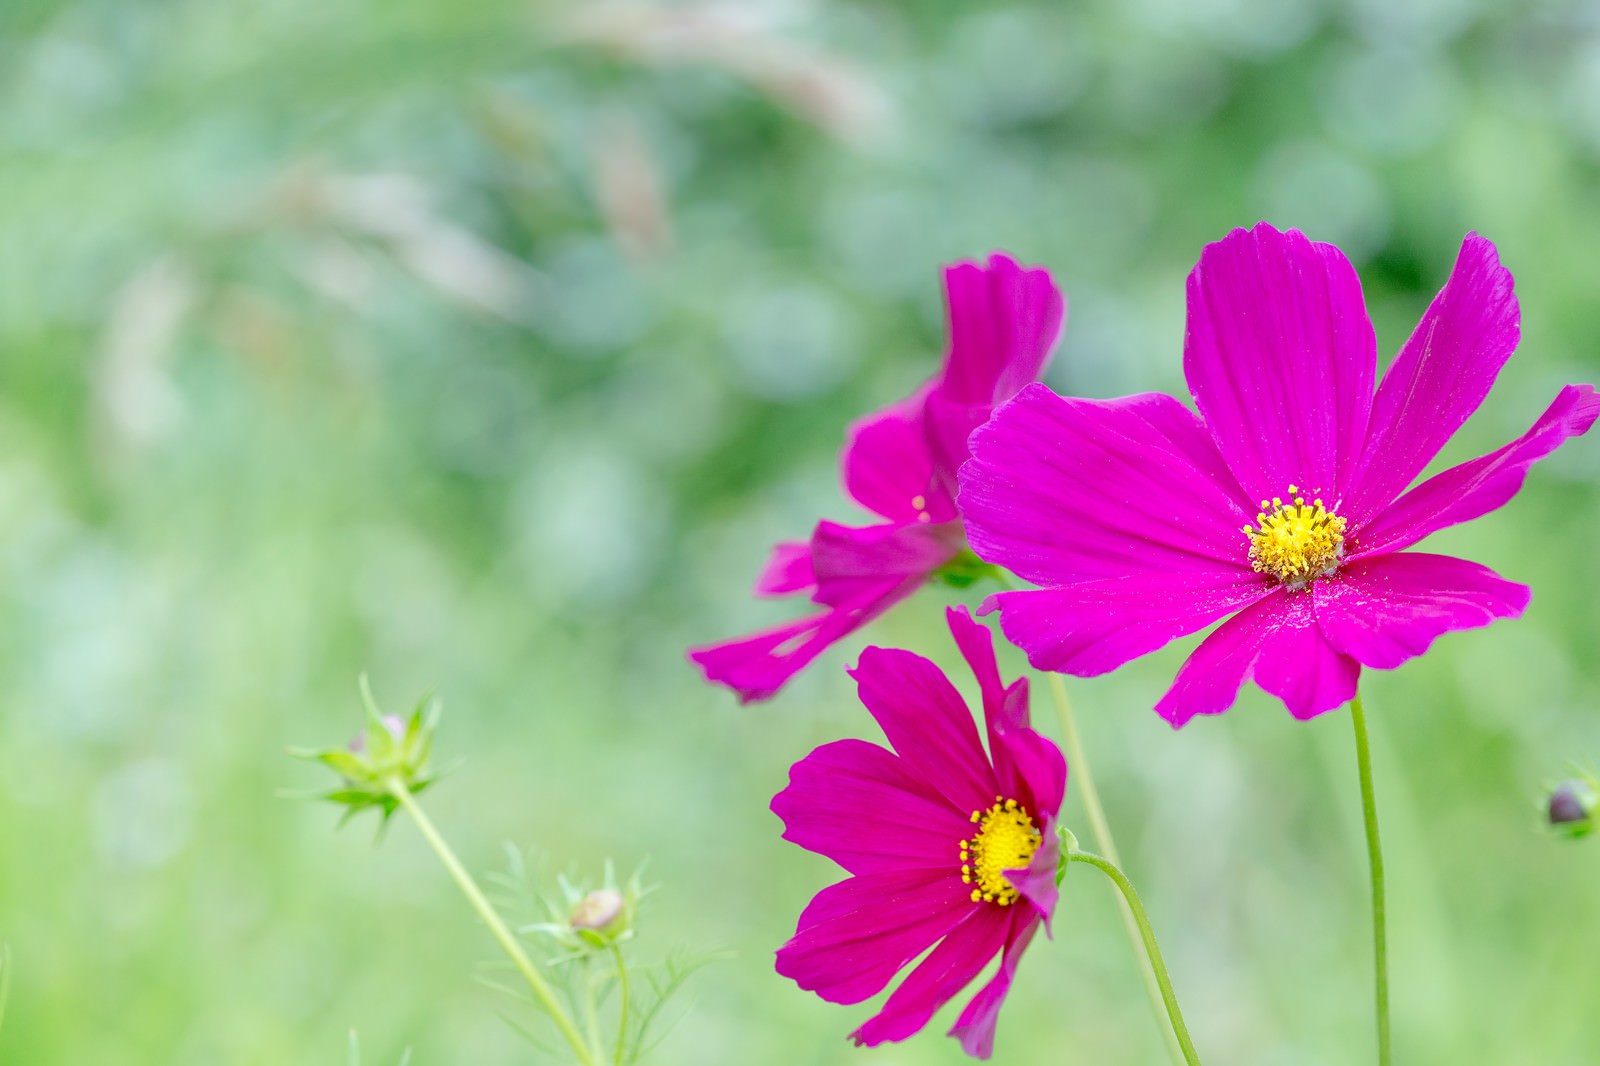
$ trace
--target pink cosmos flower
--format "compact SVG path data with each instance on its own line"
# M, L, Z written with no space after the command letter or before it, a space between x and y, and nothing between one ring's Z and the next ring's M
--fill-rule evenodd
M968 1054L986 1059L992 1051L995 1025L1022 952L1055 908L1059 844L1054 825L1066 787L1066 764L1054 744L1030 728L1026 679L1003 687L989 631L960 608L951 608L947 618L956 643L980 684L989 754L960 695L934 663L905 651L868 647L853 674L865 704L895 751L852 738L824 745L793 766L789 786L774 798L772 808L785 822L784 838L836 861L853 876L821 891L801 914L795 936L777 952L777 972L832 1003L857 1003L878 994L902 968L933 947L874 1015L851 1035L859 1046L904 1039L920 1030L998 954L1000 969L970 1000L951 1030Z
M852 425L842 455L843 485L854 500L882 518L880 523L857 528L823 520L808 541L779 543L754 588L757 596L807 595L823 608L818 613L752 636L690 650L689 657L710 680L736 689L743 701L768 698L826 648L909 595L965 552L966 543L955 502L956 472L968 456L967 437L1003 401L1040 375L1063 326L1064 299L1045 269L1024 267L998 253L986 263L960 262L944 270L950 342L942 371L907 399Z
M1193 652L1155 709L1175 725L1229 708L1247 677L1283 701L1296 718L1309 718L1351 700L1362 665L1386 670L1424 652L1439 635L1520 615L1530 592L1476 563L1406 550L1432 532L1497 510L1519 490L1531 465L1592 425L1600 408L1593 386L1567 385L1527 433L1501 448L1407 488L1479 406L1519 339L1519 310L1511 278L1490 241L1468 234L1450 277L1374 391L1376 344L1355 271L1337 248L1262 224L1208 246L1189 279L1184 369L1199 415L1165 394L1143 394L1105 401L1060 398L1039 385L1026 388L973 437L974 458L961 472L961 500L973 551L1043 588L997 594L983 607L1000 609L1004 631L1037 668L1094 676L1227 617Z

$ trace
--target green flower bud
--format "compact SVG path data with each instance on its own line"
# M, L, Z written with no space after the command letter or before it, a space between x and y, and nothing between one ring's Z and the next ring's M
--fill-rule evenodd
M617 885L614 866L608 860L602 884L593 890L583 883L576 884L564 877L558 877L561 900L546 898L541 903L552 920L524 926L522 932L547 934L576 955L583 955L610 947L633 936L640 901L650 890L641 883L642 871L635 872L625 885Z
M385 821L399 807L394 792L397 785L417 794L437 780L438 775L429 773L429 760L440 707L431 698L421 701L406 719L378 712L365 675L359 679L367 726L342 749L290 749L292 756L322 763L343 777L343 786L314 796L347 807L346 817L369 807L379 808Z

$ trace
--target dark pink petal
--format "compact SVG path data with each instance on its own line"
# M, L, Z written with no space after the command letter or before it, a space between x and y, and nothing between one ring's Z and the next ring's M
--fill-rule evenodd
M1366 436L1376 362L1375 340L1356 273L1344 255L1332 245L1313 242L1297 231L1280 232L1263 222L1249 231L1238 229L1206 248L1188 281L1188 322L1184 359L1186 379L1200 411L1237 480L1254 501L1289 495L1289 484L1333 502L1348 489Z
M899 757L880 747L858 739L847 739L820 746L790 769L790 784L772 800L771 808L785 823L784 839L836 861L853 875L921 867L947 872L959 863L959 841L971 835L970 820L926 784L906 772Z
M1030 906L1018 909L1031 909L1045 922L1047 931L1058 901L1057 873L1060 859L1060 840L1053 811L1038 820L1042 836L1041 843L1026 868L1003 870L1004 877L1017 890Z
M1028 914L1026 908L1014 908L1011 928L1008 933L1000 966L997 971L964 1008L949 1035L958 1038L966 1054L979 1059L988 1059L992 1055L994 1038L999 1012L1013 982L1017 965L1039 926L1037 918Z
M1338 511L1357 529L1399 496L1481 404L1500 370L1517 345L1520 333L1520 314L1511 273L1501 265L1494 244L1474 233L1466 236L1451 275L1384 376L1374 402L1361 467Z
M832 645L915 591L916 583L890 580L868 590L859 600L740 639L689 649L688 659L701 669L708 681L726 686L738 693L741 703L771 698L786 682Z
M957 554L961 546L960 526L953 524L884 524L857 528L824 521L817 526L810 543L811 564L817 587L812 599L831 605L858 603L879 595L887 582L907 581L914 588Z
M1182 666L1173 685L1158 703L1155 710L1175 726L1182 726L1198 714L1219 714L1232 705L1244 680L1253 676L1262 689L1279 697L1297 718L1306 719L1336 707L1354 697L1360 668L1357 661L1335 649L1317 627L1312 594L1305 591L1292 593L1279 589L1231 618L1208 636Z
M979 974L990 959L1001 952L1006 944L1012 921L1013 908L989 905L971 907L969 917L948 934L892 993L879 1012L851 1035L858 1045L874 1046L886 1041L902 1040L921 1030L938 1010Z
M859 684L860 698L902 758L902 768L942 794L959 812L969 813L992 804L998 786L970 712L955 688L933 662L906 651L868 646L851 675Z
M1219 570L1212 574L1184 575L1181 579L1149 571L1046 588L993 594L983 605L984 612L998 607L1006 637L1027 653L1030 663L1039 669L1095 677L1204 627L1270 593L1277 585L1248 569Z
M1029 723L1028 682L1021 678L1008 688L1003 685L994 650L992 635L988 627L974 621L964 606L947 608L947 620L958 647L978 681L982 697L989 751L999 791L1024 803L1030 802L1024 794L1025 784L1018 772L1010 745L1001 742L1001 736L1010 730L1027 730Z
M1519 491L1532 464L1552 453L1569 438L1585 434L1600 415L1600 398L1592 385L1567 385L1525 435L1496 451L1457 466L1432 477L1394 502L1367 527L1356 532L1355 556L1396 551L1417 542L1437 530L1481 516L1504 505Z
M1061 398L1037 383L1000 407L991 421L973 435L973 459L960 470L960 501L971 546L979 556L1038 584L1057 585L1134 573L1160 573L1176 585L1250 572L1244 527L1257 513L1236 486L1199 419L1172 397L1151 393L1104 401Z
M863 875L829 886L816 896L801 915L795 936L776 953L776 972L833 1003L857 1003L880 992L898 971L946 934L964 927L979 910L970 899L970 890L956 873L930 879L926 869Z
M923 408L929 386L925 386L910 398L851 425L841 457L843 480L847 491L857 502L894 523L913 523L918 521L949 522L956 517L953 501L945 488L933 485L934 461L923 426Z
M1334 648L1371 668L1390 669L1422 653L1443 633L1485 626L1498 619L1520 616L1530 599L1528 587L1508 581L1479 564L1447 556L1418 553L1379 555L1349 563L1335 579L1317 581L1313 587L1318 625Z
M972 431L988 419L994 407L1040 376L1061 331L1065 300L1045 269L1023 269L1006 256L996 254L986 268L975 263L960 263L946 269L945 279L949 312L950 347L941 375L936 380L923 414L929 447L935 458L936 480L953 489L956 471L969 455L967 441Z
M1063 296L1045 268L1023 268L1010 258L996 252L985 265L965 261L946 268L944 277L947 300L950 346L938 388L947 398L968 403L994 403L1009 397L1041 375L1061 331L1065 308Z
M816 581L812 566L810 542L782 542L775 546L767 563L757 580L754 591L757 596L783 596L810 589L815 585Z

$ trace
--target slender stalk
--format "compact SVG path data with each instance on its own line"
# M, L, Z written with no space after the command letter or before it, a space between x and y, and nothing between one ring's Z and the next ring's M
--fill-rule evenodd
M1086 863L1099 869L1109 877L1119 890L1134 918L1150 966L1154 973L1165 1010L1187 1066L1200 1066L1200 1061L1187 1030L1160 951L1142 903L1132 884L1114 862L1095 854L1075 850L1068 853L1067 861Z
M1389 1066L1391 1059L1391 1046L1386 939L1386 903L1384 870L1378 824L1367 729L1362 702L1358 691L1350 704L1354 729L1372 888L1376 1017L1379 1066Z
M1071 779L1074 787L1082 797L1096 846L1112 864L1120 864L1120 859L1083 749L1070 702L1060 674L1049 672L1045 675L1053 695L1065 742ZM1150 1005L1155 1014L1169 1054L1174 1063L1185 1060L1175 1028L1162 1023L1163 1017L1170 1017L1170 1009L1164 1010L1159 980L1146 953L1140 953L1141 936L1136 917L1125 896L1118 896L1118 905L1125 931L1136 952L1137 963Z
M392 776L385 783L390 793L406 811L462 892L526 981L537 1000L550 1016L563 1036L571 1046L581 1066L597 1066L597 1057L551 989L499 915L434 826L403 780Z
M624 960L619 946L614 940L610 945L616 964L617 979L619 984L619 1014L616 1050L614 1062L618 1066L624 1064L627 1035L628 1009L628 985Z

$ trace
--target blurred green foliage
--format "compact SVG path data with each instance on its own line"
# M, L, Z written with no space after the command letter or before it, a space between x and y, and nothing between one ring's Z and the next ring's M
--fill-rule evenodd
M1204 242L1263 217L1341 244L1358 263L1386 353L1414 324L1468 229L1495 239L1522 292L1524 345L1447 460L1496 446L1526 426L1562 382L1596 377L1600 309L1600 23L1587 3L1491 5L1478 0L1134 0L1128 3L533 3L528 0L8 0L0 14L0 931L13 948L0 1061L20 1063L338 1063L355 1028L371 1062L510 1064L530 1054L471 975L494 949L406 824L377 848L326 808L274 799L276 788L322 785L284 746L340 744L360 727L354 678L365 669L385 705L434 689L451 705L439 756L471 767L429 792L430 809L471 866L493 869L506 839L591 868L649 858L661 887L638 926L642 944L738 952L694 978L695 1007L661 1048L661 1063L958 1063L945 1018L906 1046L856 1053L843 1038L871 1009L827 1006L772 974L771 959L807 898L838 872L782 842L765 803L812 744L869 730L834 651L771 705L743 708L697 681L681 649L790 615L746 596L768 544L849 512L834 482L833 455L847 422L930 374L941 347L938 264L1000 247L1058 272L1072 308L1050 383L1086 395L1179 388L1184 277ZM1539 467L1511 509L1432 541L1534 585L1534 607L1518 622L1444 639L1426 659L1367 682L1390 867L1397 1059L1410 1063L1587 1066L1599 1061L1600 851L1538 833L1538 783L1600 750L1595 663L1599 451L1587 440ZM1256 693L1229 715L1172 733L1149 712L1185 648L1072 687L1128 866L1150 906L1201 1053L1226 1066L1369 1061L1367 891L1349 731L1341 713L1301 726ZM1031 951L1001 1025L998 1062L1152 1063L1160 1047L1106 888L1074 875L1051 942ZM931 589L863 637L951 659Z

